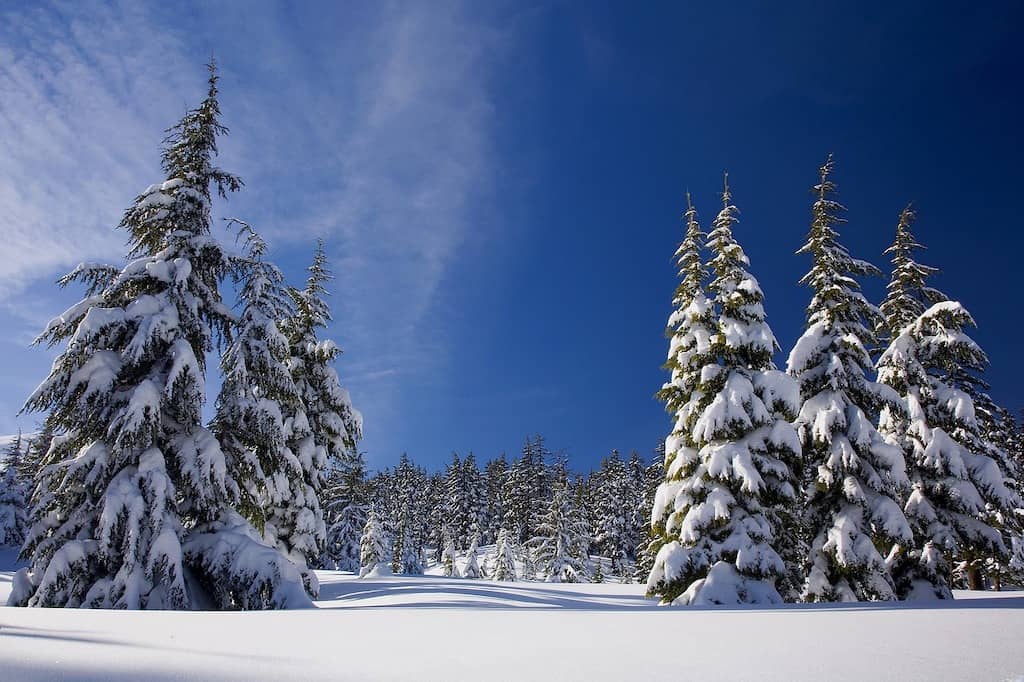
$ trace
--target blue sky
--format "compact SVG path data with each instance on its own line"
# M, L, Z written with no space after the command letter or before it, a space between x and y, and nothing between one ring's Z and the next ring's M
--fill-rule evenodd
M1024 20L1020 3L703 3L482 3L407 3L21 3L0 9L0 231L4 238L0 270L0 433L33 426L33 416L14 418L24 398L45 375L53 354L28 343L78 292L58 292L52 280L81 260L118 260L125 238L113 228L136 193L159 178L161 132L204 96L204 63L213 52L221 66L224 120L233 132L222 144L221 165L243 176L247 187L216 213L245 218L265 234L286 275L299 282L317 237L325 238L335 274L331 335L347 350L337 368L366 419L365 449L372 467L392 465L403 451L432 468L456 450L484 457L517 452L527 433L541 432L579 468L588 468L613 448L650 453L670 424L653 395L663 381L664 326L675 281L671 256L683 230L679 218L688 188L706 225L717 211L722 171L727 168L742 221L736 232L765 291L768 318L786 353L799 334L809 293L795 284L809 264L794 254L807 230L811 184L826 153L835 152L840 196L850 210L843 238L853 254L881 265L900 209L912 199L918 211L917 234L929 248L922 260L943 269L935 284L968 307L981 325L975 336L991 356L993 395L1010 408L1021 408L1020 319L1007 304L1017 296L1021 230L1015 199L1023 185L1020 80L1024 48L1014 33ZM877 301L882 281L866 287Z

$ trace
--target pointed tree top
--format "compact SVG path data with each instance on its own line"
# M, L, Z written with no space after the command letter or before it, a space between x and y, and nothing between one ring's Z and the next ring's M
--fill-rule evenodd
M820 183L814 188L818 193L820 198L824 199L827 195L835 190L835 185L828 179L833 170L835 164L833 155L830 151L824 164L819 168L820 178Z
M901 212L897 229L905 229L910 227L916 219L916 212L913 208L913 202L908 202L908 203Z
M731 192L729 187L728 178L728 171L724 171L723 186L723 191L722 195L723 207L728 207L731 203Z
M217 74L217 65L214 57L211 53L210 59L206 66L209 72L208 84L209 84L208 96L213 99L217 94L217 84L219 77Z

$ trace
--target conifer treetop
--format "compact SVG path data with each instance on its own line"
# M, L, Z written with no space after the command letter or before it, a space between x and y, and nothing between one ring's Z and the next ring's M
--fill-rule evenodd
M910 324L932 304L946 300L945 295L926 284L928 277L938 273L939 269L917 263L912 256L915 251L924 250L924 246L917 242L912 232L912 226L916 219L916 213L910 203L901 211L896 230L895 240L883 253L892 255L892 272L885 299L879 308L884 318L884 329L879 330L892 339L905 327Z
M211 61L208 65L209 73L207 98L196 108L188 111L176 125L167 130L161 163L166 178L165 182L148 187L125 214L121 225L131 233L130 256L154 255L176 239L209 234L211 226L210 213L211 187L222 197L241 188L243 180L213 165L213 159L217 154L217 137L230 132L220 121L216 65Z
M684 214L687 227L685 236L676 252L676 257L681 281L676 290L673 302L676 306L685 306L699 293L703 293L703 285L708 273L700 255L701 248L706 235L702 232L697 219L697 212L692 203L690 192L686 191L687 209Z
M715 276L709 286L720 312L718 330L713 344L727 366L747 367L760 370L772 368L771 356L778 347L776 340L766 321L763 306L763 293L757 281L749 271L749 259L733 235L732 228L738 221L739 210L732 202L732 196L728 181L728 173L724 174L722 198L723 207L713 222L707 245L714 255L710 263Z
M829 178L835 167L834 157L830 154L819 170L820 181L812 188L817 197L812 207L812 221L806 243L798 250L796 254L811 254L813 258L812 268L799 282L813 288L814 296L808 308L808 327L820 321L832 323L858 323L866 317L874 323L881 316L860 292L860 286L855 276L880 276L880 270L868 262L851 257L845 247L838 243L839 233L836 227L848 221L842 216L846 208L832 197L837 193L835 183Z

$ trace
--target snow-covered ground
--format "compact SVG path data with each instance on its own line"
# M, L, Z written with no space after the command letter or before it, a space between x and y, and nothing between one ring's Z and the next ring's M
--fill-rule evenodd
M658 608L642 597L640 585L509 583L441 578L437 576L355 579L352 575L321 571L322 597L315 610L241 613L89 611L0 608L0 680L430 680L463 679L512 680L1024 680L1024 593L986 593L983 598L962 592L958 602L928 607L873 605L797 606L750 609ZM12 573L0 570L0 600L5 600ZM12 568L13 552L0 550L0 568Z

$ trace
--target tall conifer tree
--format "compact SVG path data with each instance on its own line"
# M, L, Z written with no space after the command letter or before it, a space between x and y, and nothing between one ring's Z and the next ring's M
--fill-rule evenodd
M831 155L820 170L808 239L798 252L812 255L812 269L800 280L815 292L807 311L807 328L789 355L788 372L798 380L803 403L796 421L808 470L806 519L810 535L808 574L802 597L810 601L888 600L895 596L880 548L909 539L911 533L897 500L907 482L902 452L885 441L875 428L876 416L883 405L897 405L898 397L889 389L867 379L874 367L868 350L877 342L873 330L882 316L865 298L855 277L880 274L874 266L851 257L838 240L837 226L844 222L842 205L834 199L835 185L830 178L834 165Z
M722 209L715 220L708 240L715 277L710 286L718 314L708 353L700 358L699 383L685 401L691 404L680 411L674 431L666 441L666 481L659 487L651 519L661 524L667 541L658 552L648 582L648 594L659 596L663 603L699 604L781 602L774 581L787 570L772 542L776 542L772 510L795 499L793 470L799 457L799 443L787 420L796 410L796 387L790 378L775 370L770 359L778 344L765 320L762 289L748 271L749 261L731 231L738 219L726 178Z
M146 189L125 213L120 225L129 234L130 261L115 274L110 267L81 266L62 280L85 282L87 297L50 323L38 340L52 345L67 342L47 378L28 399L25 408L46 412L57 434L45 460L25 553L31 564L16 575L10 601L13 605L185 609L204 602L223 608L258 608L308 605L295 567L256 539L256 531L232 509L233 482L217 439L202 423L207 354L234 322L218 288L228 269L228 257L211 233L211 201L214 191L222 196L239 189L242 181L212 164L218 137L227 130L220 122L216 71L211 64L207 98L169 131L162 159L165 180ZM186 566L197 580L185 582Z

